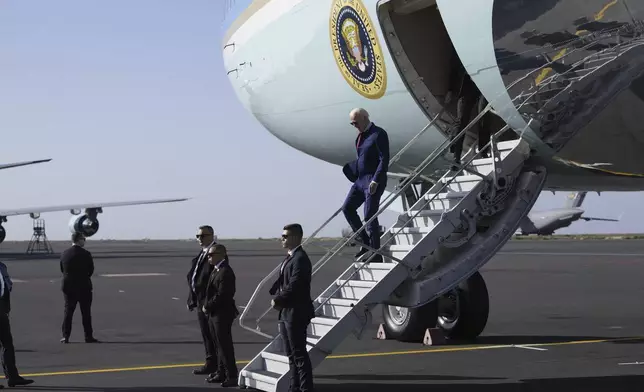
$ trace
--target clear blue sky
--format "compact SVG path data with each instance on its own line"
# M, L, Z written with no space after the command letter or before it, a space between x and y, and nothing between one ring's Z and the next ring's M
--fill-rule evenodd
M53 157L52 163L1 171L2 191L0 209L82 202L185 196L194 198L185 203L105 209L100 218L101 228L95 238L124 239L152 238L157 239L193 238L197 225L212 224L221 237L253 238L278 236L284 223L300 221L308 234L340 206L349 185L339 169L286 146L262 128L252 115L244 110L227 81L221 58L222 15L228 0L111 0L107 1L63 0L49 1L3 0L0 4L0 123L3 137L0 161L5 162ZM639 193L589 194L584 205L588 215L614 217L626 211L620 223L579 222L560 232L642 232ZM69 212L44 214L49 239L68 239ZM33 229L29 216L9 217L7 240L29 239ZM563 206L565 194L543 193L535 209ZM345 224L340 216L324 234L337 235Z

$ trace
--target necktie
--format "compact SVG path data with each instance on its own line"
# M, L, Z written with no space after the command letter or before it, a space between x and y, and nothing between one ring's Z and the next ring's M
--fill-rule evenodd
M203 258L203 257L207 252L207 248L206 250L202 250L196 263L192 278L192 285L193 293L195 290L195 283L196 277L202 262Z

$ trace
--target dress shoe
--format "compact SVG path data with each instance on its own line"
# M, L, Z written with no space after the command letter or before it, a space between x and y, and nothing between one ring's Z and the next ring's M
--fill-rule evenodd
M101 342L93 337L89 337L91 338L86 338L85 341L87 343L99 343Z
M220 382L224 381L224 377L219 374L221 373L211 373L206 379L207 382L209 383L213 383Z
M63 343L68 344L69 342L69 338L64 337L60 339L60 342Z
M362 248L356 253L354 257L357 259L363 255L364 254L368 252L368 249L360 247Z
M33 383L35 381L28 379L26 379L22 377L19 377L15 378L6 380L9 387L22 386L28 385Z
M211 373L211 369L205 366L200 367L202 368L198 368L193 370L193 374L198 375L208 375Z

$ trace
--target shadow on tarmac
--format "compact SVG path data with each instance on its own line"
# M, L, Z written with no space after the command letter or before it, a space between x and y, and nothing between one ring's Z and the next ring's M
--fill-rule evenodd
M316 383L315 392L330 392L334 391L347 392L388 392L394 390L410 392L510 392L519 391L542 392L559 392L582 391L586 392L615 391L625 392L634 391L640 391L644 382L644 376L617 376L597 377L508 380L504 383L495 383L489 382L481 383L471 382L478 380L499 380L495 378L473 378L453 376L425 376L409 375L387 376L386 381L398 381L398 383L389 382L380 384L372 382L377 379L372 373L358 376L316 376L316 380L323 379L332 379L342 382L337 384L323 383ZM31 385L24 390L83 392L183 392L210 391L214 388L219 389L217 384L200 387L126 387L122 388L112 387L79 387ZM417 380L436 381L464 381L468 384L456 384L418 383L408 382ZM349 379L355 382L341 383ZM381 380L386 380L382 376L377 378ZM240 390L235 387L229 390Z

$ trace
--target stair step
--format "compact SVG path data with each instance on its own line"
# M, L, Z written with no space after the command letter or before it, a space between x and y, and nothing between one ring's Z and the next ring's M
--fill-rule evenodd
M511 150L515 147L520 143L521 139L517 139L513 140L510 140L506 141L498 142L496 146L499 151Z
M395 267L395 264L391 263L371 263L366 266L361 268L363 263L357 262L354 264L354 268L359 271L351 271L352 276L346 275L351 279L359 280L364 281L379 281L387 275L391 269Z
M241 376L246 378L245 385L249 387L257 389L266 391L274 389L279 379L283 375L265 370L255 370L251 371L247 370L242 370L240 373Z
M352 310L352 306L353 306L359 301L350 299L331 298L325 302L326 298L319 298L316 302L316 309L323 301L324 303L318 311L322 313L321 316L330 318L335 319L339 319Z
M390 270L394 268L396 264L390 263L370 263L367 268L372 269ZM355 262L353 263L354 267L359 267L363 265L365 263L361 262Z
M351 299L358 301L365 296L378 281L360 280L351 280L339 279L335 281L336 286L331 292L337 290L332 296L336 298ZM342 285L342 287L338 288L337 287ZM344 282L348 282L345 285ZM327 295L331 295L330 293Z
M397 233L398 235L403 234L425 234L431 232L432 229L427 227L405 227L401 228L394 228L390 229L391 234L395 234ZM392 264L390 263L379 263L382 264Z
M434 210L441 210L450 209L459 203L469 192L465 191L450 191L452 192L430 193L426 193L423 197L424 200L418 204L418 208L423 207L423 209ZM431 200L428 204L427 202Z
M423 236L432 231L432 227L407 227L403 228L393 228L389 231L396 236L395 241L396 244L401 245L401 244L412 245L417 243L421 240Z
M290 369L288 356L275 353L271 353L266 351L262 351L261 355L264 360L264 367L266 371L277 374L283 374L287 373Z
M316 316L312 319L308 327L307 334L313 335L322 337L328 332L337 324L338 320L333 318Z
M454 176L448 176L441 178L441 182L444 184L449 182L445 189L449 191L467 192L473 189L479 182L483 180L481 177L471 174L473 175L459 175L454 178Z
M397 244L395 245L390 245L386 248L389 254L393 257L400 259L404 259L404 258L415 246L416 245L401 244Z

